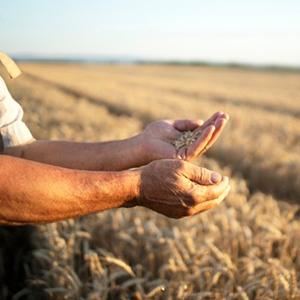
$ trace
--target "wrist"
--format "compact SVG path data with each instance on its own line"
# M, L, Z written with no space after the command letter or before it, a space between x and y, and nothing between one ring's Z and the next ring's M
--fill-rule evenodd
M124 185L128 188L127 192L127 196L122 206L125 207L130 207L137 206L139 203L140 194L141 178L141 171L140 169L136 169L134 170L122 171L125 175L124 181Z
M137 136L136 136L138 143L137 152L137 156L138 156L140 161L140 165L138 166L144 166L157 159L154 152L152 151L151 150L151 143L149 143L149 138L146 136L145 136L144 132L142 132Z
M132 137L125 140L126 143L125 146L128 150L128 154L127 157L129 158L131 167L139 167L144 165L147 164L147 160L145 156L143 137L141 133L137 135Z

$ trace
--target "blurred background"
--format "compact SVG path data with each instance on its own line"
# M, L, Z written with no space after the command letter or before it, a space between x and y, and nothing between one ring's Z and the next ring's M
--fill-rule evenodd
M82 218L45 225L14 228L0 227L0 300L104 300L175 300L239 300L300 299L300 223L299 219L300 181L300 0L268 1L125 0L51 0L0 0L0 49L17 60L23 75L11 81L1 65L0 74L6 82L12 95L24 108L24 120L36 139L65 140L95 142L127 138L139 133L150 123L160 119L201 118L205 120L216 111L222 110L230 115L230 119L222 135L210 150L193 163L216 171L230 177L231 192L219 207L199 215L181 220L172 220L146 209L140 208L111 210Z

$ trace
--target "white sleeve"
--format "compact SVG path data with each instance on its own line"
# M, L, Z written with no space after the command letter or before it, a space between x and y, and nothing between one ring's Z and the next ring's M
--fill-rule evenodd
M22 120L23 116L23 110L21 106L13 99L8 90L4 81L0 75L0 129L2 137L3 147L5 148L19 145L24 144L28 142L33 139L31 133L25 124Z

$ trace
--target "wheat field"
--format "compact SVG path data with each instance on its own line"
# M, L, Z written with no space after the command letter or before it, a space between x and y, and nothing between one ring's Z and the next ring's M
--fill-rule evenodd
M140 208L112 210L78 219L46 225L22 228L0 228L0 299L22 300L51 299L89 300L104 299L152 299L156 300L187 299L244 299L300 299L300 223L299 219L300 185L300 73L237 68L143 65L26 64L22 63L23 76L10 82L1 68L0 73L7 81L10 91L23 107L25 112L24 119L36 139L68 140L92 142L126 138L139 132L154 120L169 118L200 118L205 119L218 109L230 114L230 121L220 139L206 154L194 163L215 170L230 177L232 190L224 202L217 208L196 216L180 220L172 220L148 210ZM11 281L4 280L8 273Z

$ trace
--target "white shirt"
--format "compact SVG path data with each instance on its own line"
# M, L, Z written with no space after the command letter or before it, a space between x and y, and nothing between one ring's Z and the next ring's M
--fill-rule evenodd
M8 90L4 81L0 75L0 134L1 132L0 139L2 134L2 143L4 148L20 145L28 142L33 139L31 133L25 124L22 120L23 116L23 110L21 106L14 100Z

